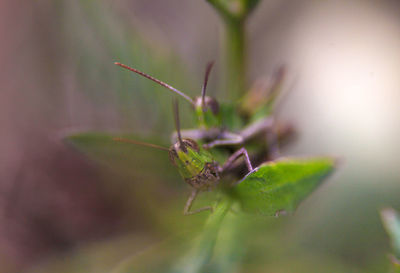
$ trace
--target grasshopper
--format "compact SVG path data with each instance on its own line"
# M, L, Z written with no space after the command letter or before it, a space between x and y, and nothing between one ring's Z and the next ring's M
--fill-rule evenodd
M177 136L177 141L168 148L148 143L141 142L133 140L120 138L115 138L113 140L147 146L168 151L170 160L173 165L176 166L180 174L186 183L192 187L192 191L184 207L184 215L189 215L208 210L213 211L211 206L204 207L193 211L191 211L191 207L195 199L199 192L212 190L217 186L221 178L221 175L231 167L235 161L243 156L248 170L250 173L253 169L249 156L246 149L242 147L231 155L222 166L214 159L211 153L200 146L198 144L195 140L182 137L180 128L178 104L174 100L174 117Z
M204 80L201 93L201 96L193 98L190 97L181 91L147 74L119 62L115 62L115 64L131 71L151 80L177 94L186 100L193 106L197 119L197 124L200 129L182 130L181 132L182 136L196 140L199 140L207 142L203 146L206 150L216 146L227 145L233 145L244 144L245 142L262 133L266 134L267 140L275 139L270 137L274 132L275 123L272 116L268 116L258 119L236 133L230 131L225 128L220 110L220 106L216 99L206 95L206 89L210 72L213 65L213 61L207 64ZM240 107L243 109L242 113L249 113L247 106L249 99L245 97L242 104L246 107ZM172 143L176 142L178 136L176 131L172 136ZM238 115L238 113L229 113L234 114Z

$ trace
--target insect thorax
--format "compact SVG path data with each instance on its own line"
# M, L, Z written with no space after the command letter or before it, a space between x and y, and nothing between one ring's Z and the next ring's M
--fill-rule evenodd
M213 98L205 95L204 102L202 102L202 98L201 97L197 97L194 99L194 103L195 113L197 121L199 127L206 128L216 127L220 125L219 105L217 101Z

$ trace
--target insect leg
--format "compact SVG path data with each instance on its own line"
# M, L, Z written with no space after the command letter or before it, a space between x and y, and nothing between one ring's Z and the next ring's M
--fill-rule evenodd
M205 207L198 209L194 211L190 211L190 209L199 191L197 189L193 189L191 194L186 203L184 209L184 215L190 215L198 213L202 211L209 210L212 212L213 210L214 209L210 206Z
M244 138L244 142L259 134L270 130L273 128L274 124L274 119L271 117L267 117L253 123L241 130L239 134Z
M242 147L242 148L237 151L230 156L220 169L221 173L222 172L230 168L233 163L241 156L244 156L246 165L249 171L249 172L253 170L248 153L246 149Z
M275 122L272 117L268 117L260 120L251 124L244 129L240 133L245 141L260 134L264 134L265 140L268 145L269 153L272 159L279 157L279 152L278 139L275 126Z
M240 144L244 142L244 138L239 134L237 134L230 132L224 132L219 136L220 138L203 145L203 148L208 149L212 148L216 146L227 145L235 145Z

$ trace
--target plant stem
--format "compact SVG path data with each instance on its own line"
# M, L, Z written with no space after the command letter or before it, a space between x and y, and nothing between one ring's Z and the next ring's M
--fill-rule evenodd
M246 90L246 74L245 51L245 28L244 19L224 19L225 23L226 35L225 39L226 57L226 86L226 98L233 102L235 102L243 95Z
M259 2L259 0L207 0L218 12L225 25L225 31L224 48L226 52L225 59L226 64L225 71L225 98L234 103L246 92L246 61L245 26L246 20Z
M173 270L173 272L178 273L193 273L204 272L202 269L205 265L209 263L213 253L214 246L216 242L221 224L229 210L232 204L232 199L228 196L224 196L216 206L213 213L209 216L205 224L203 232L200 235L195 241L191 250L183 258Z

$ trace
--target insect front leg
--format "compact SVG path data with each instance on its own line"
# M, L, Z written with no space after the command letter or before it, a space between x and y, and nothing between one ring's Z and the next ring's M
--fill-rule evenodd
M250 173L253 169L247 150L243 147L237 151L230 156L220 169L221 172L223 172L231 167L232 165L239 157L244 156L245 162L247 167Z
M190 211L190 209L199 191L200 190L194 189L193 189L191 194L186 203L184 209L184 215L190 215L194 214L207 210L213 211L213 208L210 206L205 207L198 209L194 211Z

